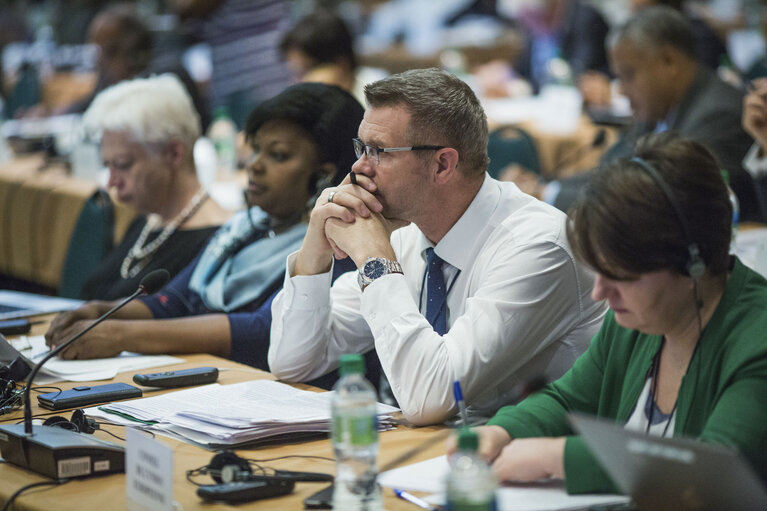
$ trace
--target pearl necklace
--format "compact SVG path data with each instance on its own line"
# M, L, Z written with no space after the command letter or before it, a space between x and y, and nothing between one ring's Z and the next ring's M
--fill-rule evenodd
M120 269L120 274L123 279L134 278L150 261L151 257L170 236L191 217L195 214L209 196L206 190L202 189L193 197L185 207L171 222L167 224L158 236L151 242L145 246L146 239L152 231L159 227L161 223L160 215L151 215L147 220L145 225L136 241L124 259Z

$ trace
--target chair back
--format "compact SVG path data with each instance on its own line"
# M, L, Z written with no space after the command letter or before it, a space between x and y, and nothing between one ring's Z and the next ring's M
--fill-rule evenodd
M82 287L93 270L98 267L113 247L114 219L114 206L108 193L103 190L97 190L85 203L78 217L69 243L60 281L59 295L68 298L81 298Z
M490 158L490 163L488 167L488 172L492 177L497 179L504 168L511 164L515 163L536 174L541 174L541 168L537 148L531 135L523 129L516 126L507 126L493 130L489 135L488 148L488 154Z

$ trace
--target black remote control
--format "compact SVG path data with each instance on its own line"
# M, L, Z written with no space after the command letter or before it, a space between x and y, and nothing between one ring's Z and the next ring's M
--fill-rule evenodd
M272 481L258 480L253 481L241 481L212 485L201 485L196 492L203 500L233 503L246 502L255 500L275 497L288 494L292 492L294 488L294 482L287 480L276 480Z
M133 381L138 384L144 386L170 388L197 385L216 382L218 378L218 369L214 367L201 367L197 368L148 374L134 374Z

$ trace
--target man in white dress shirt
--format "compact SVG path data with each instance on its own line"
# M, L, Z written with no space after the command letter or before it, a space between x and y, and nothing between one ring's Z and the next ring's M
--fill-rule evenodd
M488 415L510 401L518 384L540 375L552 380L564 373L584 350L600 326L606 305L590 300L593 275L575 262L565 237L565 214L519 191L514 184L495 181L486 174L488 129L484 111L470 88L454 76L436 69L407 71L365 86L367 108L353 145L358 157L351 175L338 187L324 190L312 211L309 228L300 250L288 258L284 289L274 301L269 362L273 374L286 381L305 381L333 370L343 353L364 352L374 346L405 418L418 425L442 422L457 411L452 382L459 379L468 408L477 414ZM331 288L332 255L352 257L360 271L342 275ZM442 270L428 270L433 251Z

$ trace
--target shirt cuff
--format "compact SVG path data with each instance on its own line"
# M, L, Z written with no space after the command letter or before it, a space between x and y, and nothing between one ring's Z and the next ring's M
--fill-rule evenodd
M297 251L288 256L286 264L286 276L283 291L283 298L284 302L290 309L301 310L312 310L326 306L332 281L333 268L334 262L331 262L331 267L329 271L324 273L313 275L302 275L294 276Z
M391 327L393 319L407 313L418 312L417 308L409 291L404 274L398 273L392 273L376 279L365 288L361 298L360 311L367 322L375 339L379 339L384 330Z
M754 143L749 150L744 158L743 163L745 169L753 178L758 179L767 176L767 157L763 156L760 156L761 148L758 143Z

